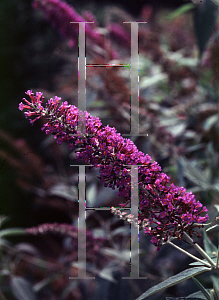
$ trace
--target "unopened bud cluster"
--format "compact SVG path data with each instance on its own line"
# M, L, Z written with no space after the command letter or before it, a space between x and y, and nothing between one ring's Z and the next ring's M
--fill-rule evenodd
M147 219L146 219L142 221L138 219L138 218L131 214L129 214L126 212L124 210L113 207L111 207L111 212L116 216L130 224L134 224L134 226L140 229L140 230L145 228L145 227L149 225L149 223Z

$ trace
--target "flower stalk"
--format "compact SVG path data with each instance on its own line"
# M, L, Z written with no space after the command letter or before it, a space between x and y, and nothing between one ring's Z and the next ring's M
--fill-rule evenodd
M193 240L185 231L184 236L184 237L189 243L190 244L202 255L202 257L206 259L213 268L217 267L216 266L215 262L211 259L207 253L195 242Z
M199 262L200 262L208 267L212 267L212 266L211 264L206 262L191 254L185 250L176 245L170 241L167 242L167 243L179 250L195 260Z

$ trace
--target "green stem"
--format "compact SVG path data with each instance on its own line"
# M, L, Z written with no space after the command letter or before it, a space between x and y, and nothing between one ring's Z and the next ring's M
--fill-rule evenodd
M191 254L185 250L176 245L169 241L167 243L171 245L182 252L189 256L195 260L200 262L205 265L209 267L211 267L211 266L210 264L206 262Z
M185 232L183 232L183 235L188 242L199 252L202 256L203 257L207 260L212 267L216 268L216 264L214 262L202 248L196 243L194 243L193 239Z
M211 290L210 293L210 299L213 300L214 300L214 291Z
M217 259L216 263L216 267L218 270L219 257L219 246L218 248Z
M4 229L0 231L0 239L4 237L16 235L26 235L26 233L25 229L19 228L7 228L9 229Z

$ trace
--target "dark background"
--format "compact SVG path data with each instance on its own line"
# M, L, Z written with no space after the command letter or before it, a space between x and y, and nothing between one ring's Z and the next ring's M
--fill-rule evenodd
M32 147L37 147L38 143L42 140L43 135L37 126L29 127L29 122L25 120L23 115L18 109L18 105L28 89L39 88L40 82L46 82L45 87L49 90L53 90L52 79L55 73L60 70L63 60L55 58L51 55L54 49L61 39L59 35L44 18L40 19L36 15L31 5L31 1L19 0L2 1L0 3L0 43L1 47L0 64L0 80L1 84L0 89L0 128L11 134L15 138L22 138L27 139ZM31 204L16 186L14 182L16 174L4 159L0 159L0 210L2 214L12 215L13 225L19 224L21 226L29 220L23 219L22 215L28 215L31 221ZM90 8L101 13L102 8L106 5L116 5L123 8L134 16L140 15L143 5L151 5L155 14L159 9L168 8L175 8L189 1L152 0L128 1L84 1L66 1L71 4L78 10ZM10 147L0 139L0 149L11 151ZM35 48L35 42L40 34L42 38L42 43Z

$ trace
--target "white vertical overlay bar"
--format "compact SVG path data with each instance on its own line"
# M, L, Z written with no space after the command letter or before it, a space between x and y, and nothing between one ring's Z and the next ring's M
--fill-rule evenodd
M148 23L146 22L135 22L129 21L131 22L122 22L125 23L130 23L131 25L131 49L130 70L131 83L130 102L131 117L130 120L131 124L130 125L130 134L123 134L123 136L148 136L148 134L139 134L139 30L138 32L139 23Z
M139 277L139 228L133 223L131 223L131 231L130 242L131 270L131 276L129 277L123 277L123 279L147 279L147 277ZM138 189L138 166L132 164L131 169L131 210L130 214L133 216L134 220L138 219L139 194Z
M79 205L78 226L78 276L76 277L69 277L69 279L95 279L95 277L87 277L86 274L86 201L85 194L86 182L85 165L70 165L79 167L79 179L78 184L79 196L78 201Z
M86 109L86 66L85 45L85 36L86 38L85 31L85 22L79 22L79 47L78 68L78 109L84 112ZM86 133L86 121L84 113L83 113L78 121L78 129L84 136Z
M78 227L78 262L79 266L78 271L78 277L82 278L87 276L86 275L86 222L86 215L85 208L86 210L85 191L85 166L83 165L79 165L79 201L78 199L79 204L79 208Z
M138 227L136 227L133 222L131 225L131 278L138 278L139 276L139 243L138 236L139 232ZM134 217L134 219L138 218L138 167L132 165L131 168L131 213Z
M131 79L131 104L130 102L131 108L131 135L138 135L139 133L139 88L138 79L139 65L138 44L138 23L136 22L131 22L131 75L130 73ZM137 113L136 111L137 108Z

